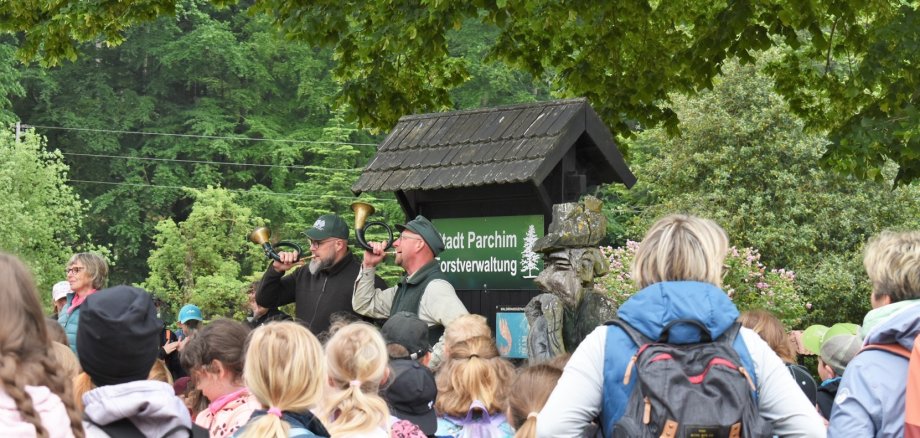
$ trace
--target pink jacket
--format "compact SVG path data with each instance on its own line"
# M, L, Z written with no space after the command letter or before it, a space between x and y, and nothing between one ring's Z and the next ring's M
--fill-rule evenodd
M40 416L43 426L51 438L70 438L74 436L72 432L71 423L64 405L59 397L44 386L26 386L26 391L31 397L36 410ZM21 417L14 400L0 387L0 429L4 436L27 437L32 437L36 436L35 428L31 423L24 421Z
M218 399L212 402L207 409L200 411L195 420L195 424L208 429L211 438L222 438L229 437L248 422L253 411L262 408L261 403L245 389Z

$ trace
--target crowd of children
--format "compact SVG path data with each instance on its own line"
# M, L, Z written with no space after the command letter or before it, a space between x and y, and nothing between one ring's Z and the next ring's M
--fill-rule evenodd
M645 367L675 359L666 354L644 362L645 339L669 345L702 345L728 335L729 355L751 386L750 398L757 421L718 431L713 436L904 436L915 426L905 415L908 361L887 350L913 347L920 327L920 233L886 233L868 243L865 265L873 284L872 310L861 327L851 324L807 329L804 349L817 356L818 382L798 362L796 345L776 316L761 310L740 313L719 286L728 237L712 220L674 214L656 222L644 239L634 261L633 277L643 289L620 307L616 323L596 328L573 353L545 362L516 367L499 353L486 319L478 315L462 315L445 328L441 357L433 370L428 325L411 312L393 314L380 329L366 322L334 321L324 342L302 325L263 310L250 324L221 318L206 323L199 308L189 305L180 310L181 334L165 329L151 293L126 285L100 289L104 269L93 256L75 256L68 265L68 279L81 285L84 296L71 290L57 308L57 321L44 317L32 275L14 255L0 254L0 426L4 435L51 437L143 436L148 437L481 437L632 436L638 423L662 436L677 436L688 427L659 414L662 405L675 415L693 415L712 406L680 406L681 400L652 400L655 388L644 386ZM736 365L720 358L698 376L702 381L713 365Z

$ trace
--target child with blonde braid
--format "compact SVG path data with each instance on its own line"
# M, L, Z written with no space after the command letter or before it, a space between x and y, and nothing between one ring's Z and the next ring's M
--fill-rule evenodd
M254 411L248 424L233 436L245 438L328 437L328 433L322 423L311 412L322 398L326 373L322 347L314 335L302 325L292 322L276 322L258 327L252 331L247 342L243 376L245 384L264 409Z
M514 367L500 356L494 341L490 337L476 336L450 346L450 355L438 372L436 379L438 392L435 407L439 417L436 437L468 437L489 436L493 438L514 436L514 431L505 418L509 388L507 383L513 379Z
M83 438L84 434L80 414L74 406L71 384L64 369L58 365L51 352L52 348L34 280L25 266L16 257L0 252L0 312L0 430L4 436L69 437Z
M406 421L390 416L387 404L379 395L380 387L389 375L387 350L381 333L374 327L366 323L358 322L346 326L335 332L326 345L326 353L329 389L324 414L332 437L365 438L386 438L392 436L407 437L424 436L416 426Z

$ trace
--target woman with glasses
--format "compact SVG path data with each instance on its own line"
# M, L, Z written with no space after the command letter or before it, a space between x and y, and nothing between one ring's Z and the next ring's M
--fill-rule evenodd
M58 316L58 321L66 333L71 349L77 354L77 330L79 323L80 306L89 295L105 287L107 281L108 269L106 261L96 253L78 253L73 255L67 264L66 277L72 291L67 294L66 301Z

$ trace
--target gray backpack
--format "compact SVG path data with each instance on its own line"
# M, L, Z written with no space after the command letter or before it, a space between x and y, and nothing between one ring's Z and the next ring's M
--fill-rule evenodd
M772 427L758 415L755 385L733 345L740 328L737 322L713 342L709 331L702 323L692 320L674 320L665 326L660 339L652 341L623 321L615 320L607 323L619 326L639 348L626 370L623 383L628 384L631 379L638 379L627 404L625 412L613 427L612 437L704 437L711 438L772 437ZM687 324L699 327L702 339L700 343L677 345L668 343L668 333L676 324Z

